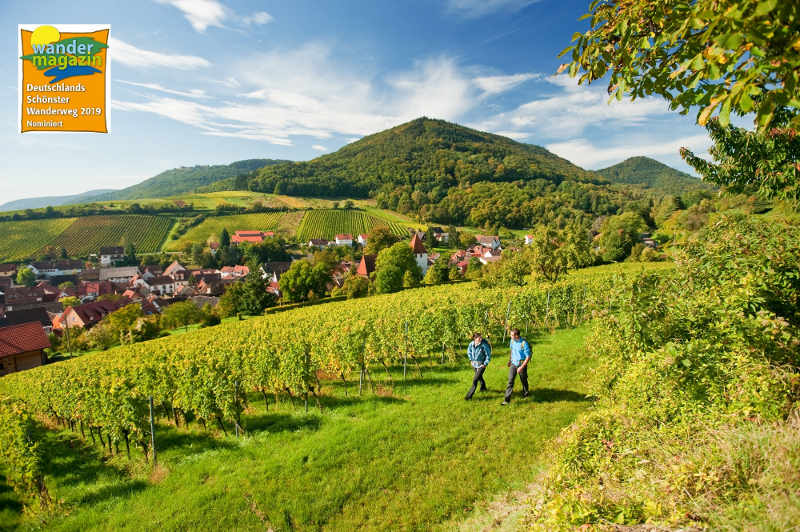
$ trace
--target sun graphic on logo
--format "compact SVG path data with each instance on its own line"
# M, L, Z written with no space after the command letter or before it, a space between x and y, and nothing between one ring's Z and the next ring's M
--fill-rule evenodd
M54 26L44 25L35 29L31 36L31 45L45 45L57 42L60 38L60 33Z

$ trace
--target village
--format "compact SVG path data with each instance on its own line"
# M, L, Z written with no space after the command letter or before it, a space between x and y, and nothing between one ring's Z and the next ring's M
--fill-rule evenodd
M165 267L157 264L124 265L126 250L121 246L102 247L90 260L62 259L0 264L0 375L32 368L51 362L49 355L57 349L71 349L75 346L63 342L108 321L109 316L131 305L138 305L136 317L155 320L171 306L180 303L189 303L209 314L214 311L231 287L248 279L255 279L275 304L290 302L281 291L281 279L297 260L314 261L314 256L326 255L325 295L340 294L348 278L360 279L367 283L375 278L378 254L365 253L370 236L366 234L338 234L333 240L313 239L299 244L304 253L288 255L290 260L205 268L189 265L190 260L174 260ZM453 251L433 251L448 245L449 235L439 227L431 227L427 233L412 230L406 243L423 278L435 264L446 264L450 274L446 281L463 280L471 264L473 269L499 261L503 251L499 237L478 235L470 245ZM276 238L273 232L250 230L230 234L230 246L258 246ZM219 253L220 245L213 241L209 247L212 254ZM330 256L342 258L331 263ZM531 243L529 234L524 243Z

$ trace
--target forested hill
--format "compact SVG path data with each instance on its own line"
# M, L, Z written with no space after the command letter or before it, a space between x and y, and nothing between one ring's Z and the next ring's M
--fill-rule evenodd
M712 190L714 187L692 176L650 158L641 156L630 158L615 165L596 171L601 175L613 183L634 184L657 190L664 193L678 195L695 190Z
M233 183L240 176L245 178L244 184L250 173L266 166L287 162L282 160L264 159L248 159L225 165L203 165L175 168L161 173L140 183L127 188L92 197L90 201L125 200L165 197L172 196L194 191L199 188L221 180L230 178Z
M249 189L263 192L313 196L364 197L376 194L383 186L385 190L405 185L425 193L442 194L452 187L483 181L508 182L541 178L556 183L567 180L592 181L594 175L538 146L519 143L508 138L483 132L440 120L420 118L415 120L363 138L338 150L310 161L279 164L261 169L249 184ZM232 179L224 183L233 189Z

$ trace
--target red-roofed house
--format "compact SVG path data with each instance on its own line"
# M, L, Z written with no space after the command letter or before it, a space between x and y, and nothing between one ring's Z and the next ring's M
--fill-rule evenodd
M368 234L359 234L357 238L357 242L362 246L366 246L368 238Z
M353 246L353 238L352 234L336 234L335 241L336 245L342 245Z
M233 266L224 266L221 270L221 279L237 278L241 278L247 276L250 272L249 266L244 265L237 265Z
M236 231L232 237L231 235L231 244L250 243L258 244L262 243L267 236L267 234L261 231Z
M114 293L114 288L112 283L108 281L99 281L95 282L81 282L77 289L77 293L79 297L98 297L102 295L110 294Z
M130 303L127 298L122 298L117 301L99 301L87 303L73 307L67 307L64 311L61 321L61 325L72 328L73 327L89 328L101 321L104 317Z
M44 350L52 346L40 322L29 322L0 328L0 375L33 368L44 364L47 360Z
M530 245L533 241L534 236L530 234L527 234L526 233L524 243L525 241L525 245Z
M268 287L267 288L267 292L269 292L273 294L278 298L282 295L281 294L278 282L270 282Z
M500 240L498 236L493 236L477 235L476 238L477 242L483 246L489 247L493 249L497 249L501 245Z
M185 269L177 260L172 263L163 271L163 275L171 277L177 272L185 270Z

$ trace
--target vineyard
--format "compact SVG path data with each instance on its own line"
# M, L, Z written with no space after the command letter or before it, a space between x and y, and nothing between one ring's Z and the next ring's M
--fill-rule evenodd
M51 242L75 222L75 218L0 222L0 262L20 260L33 256L37 251Z
M408 235L408 229L399 224L385 220L357 210L326 210L321 209L307 211L297 231L297 237L302 240L316 238L333 239L336 234L347 233L352 234L354 238L359 234L368 232L373 228L379 226L388 226L396 235Z
M182 249L189 242L205 243L210 239L218 241L220 234L224 228L232 235L236 230L270 231L278 229L282 218L293 213L274 212L218 216L210 216L198 225L189 229L186 233L176 240L168 239L163 248L168 251L176 251Z
M153 456L149 416L151 400L157 415L180 425L192 420L207 428L233 429L237 435L248 430L243 415L254 395L276 404L280 397L301 397L307 407L319 403L320 375L357 386L358 394L375 390L373 374L399 364L418 373L422 359L452 360L472 331L482 329L493 342L503 345L506 328L512 324L528 332L576 326L590 319L592 312L608 308L610 288L624 277L599 274L592 278L570 279L548 288L532 287L515 290L483 290L478 300L472 283L412 290L362 300L326 304L200 330L189 334L115 348L107 352L7 376L0 383L0 394L5 394L37 416L54 420L105 446L110 454L140 449L146 458ZM36 453L15 452L27 461Z
M159 251L167 235L174 223L174 218L163 216L131 215L119 215L117 216L93 216L79 218L56 238L48 244L65 248L70 256L84 257L92 253L97 253L101 246L109 246L120 245L124 240L134 244L138 253L151 253Z

